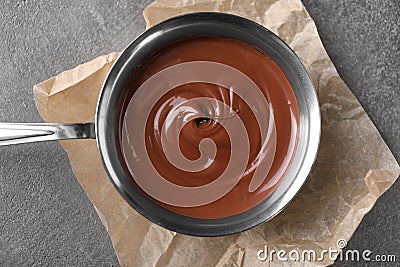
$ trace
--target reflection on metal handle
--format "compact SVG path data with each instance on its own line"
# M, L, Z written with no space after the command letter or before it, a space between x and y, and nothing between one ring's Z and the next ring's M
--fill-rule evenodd
M86 139L95 138L95 134L94 123L72 124L41 123L0 123L0 146L43 141L71 139Z

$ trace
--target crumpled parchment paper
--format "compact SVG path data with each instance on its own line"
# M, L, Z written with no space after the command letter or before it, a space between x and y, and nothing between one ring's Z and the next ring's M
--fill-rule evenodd
M175 15L198 11L217 11L231 13L251 19L267 27L288 43L301 59L311 76L319 97L322 115L322 132L320 148L316 162L307 182L301 192L287 208L272 220L246 232L226 237L212 238L189 237L169 231L151 223L133 210L114 189L102 166L95 140L61 141L62 145L67 152L75 174L98 213L111 238L114 249L122 266L279 266L283 264L309 266L318 266L333 263L327 256L322 261L306 262L282 262L276 259L264 262L257 259L257 252L267 245L269 250L284 249L288 251L295 249L300 253L304 250L314 250L318 253L324 249L338 249L337 244L338 239L349 240L364 216L373 206L379 196L395 182L400 172L398 164L360 104L339 76L322 45L314 23L299 0L263 0L259 1L243 0L195 0L189 1L159 0L147 7L144 12L148 27ZM46 122L85 122L94 120L97 98L104 79L118 54L112 53L91 61L34 86L34 94L38 110Z

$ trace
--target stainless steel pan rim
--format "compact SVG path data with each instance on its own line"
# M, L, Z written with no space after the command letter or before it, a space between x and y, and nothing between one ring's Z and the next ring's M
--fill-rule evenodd
M123 52L115 62L104 83L98 102L95 124L96 137L102 161L109 177L121 196L137 211L149 220L170 230L194 236L218 236L236 233L244 231L270 219L279 213L297 194L306 180L316 156L320 137L320 115L318 101L311 80L300 60L290 48L280 39L270 31L252 21L236 16L220 13L193 13L170 19L151 28L134 40ZM158 205L139 191L122 165L118 150L118 122L117 113L124 90L124 85L132 73L155 51L167 44L176 40L199 35L210 35L239 40L256 47L276 62L284 72L291 84L298 102L300 117L298 142L296 150L288 170L282 182L275 191L258 205L247 211L237 215L220 219L199 219L187 217L168 210Z

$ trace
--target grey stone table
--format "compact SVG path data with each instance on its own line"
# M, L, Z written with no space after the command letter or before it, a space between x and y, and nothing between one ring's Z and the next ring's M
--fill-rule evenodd
M119 266L109 238L94 209L72 173L66 154L57 142L52 142L0 148L0 266ZM120 50L145 29L141 11L151 1L113 0L60 1L1 0L0 8L0 121L11 122L41 122L34 104L32 90L34 84L103 54ZM359 1L303 0L316 23L325 46L342 77L358 98L380 131L398 161L400 157L400 87L400 29L400 4L398 0L371 1ZM374 208L365 218L347 246L351 249L369 249L377 253L397 254L397 264L400 260L400 214L399 207L400 183L398 182L381 197ZM338 266L345 263L337 262Z

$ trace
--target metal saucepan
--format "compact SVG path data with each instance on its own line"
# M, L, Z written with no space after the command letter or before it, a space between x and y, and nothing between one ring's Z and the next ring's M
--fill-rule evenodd
M139 36L124 50L111 69L104 83L99 97L95 122L83 124L60 124L38 123L22 124L0 123L0 146L31 142L54 140L95 138L105 169L113 184L126 201L137 211L153 222L168 229L185 234L200 236L216 236L232 234L246 230L270 219L279 213L296 195L307 178L317 153L320 136L320 115L318 101L311 81L306 70L294 52L280 39L267 29L252 21L236 16L219 13L194 13L173 18L163 22L149 29ZM200 35L207 35L238 40L257 48L279 65L292 87L298 103L300 119L299 124L297 146L289 167L282 181L272 194L253 208L240 214L220 219L202 219L187 217L173 212L162 207L140 191L123 165L118 147L119 143L118 137L120 129L119 110L127 81L133 72L148 59L150 55L162 47L180 39Z

